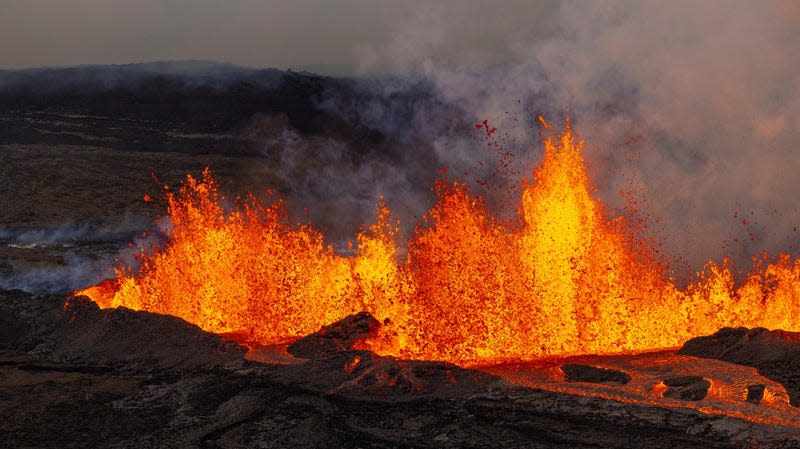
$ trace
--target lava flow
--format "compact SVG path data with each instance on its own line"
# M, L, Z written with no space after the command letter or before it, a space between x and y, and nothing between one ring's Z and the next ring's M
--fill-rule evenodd
M616 353L678 346L691 337L713 333L723 326L743 326L800 331L800 262L785 254L755 270L738 286L726 264L709 263L695 282L684 289L676 288L646 242L638 237L624 217L614 217L593 197L581 152L584 145L567 125L563 132L544 139L545 156L523 188L518 224L509 226L489 213L482 201L460 182L437 181L438 203L427 213L409 241L406 260L399 260L398 224L384 203L378 205L376 223L358 233L356 254L351 257L339 256L314 227L292 223L281 201L268 204L252 196L230 211L223 207L224 198L208 170L199 181L190 176L177 194L167 194L168 214L174 229L163 248L140 253L140 267L116 267L116 278L81 291L103 307L122 306L178 316L214 333L235 333L258 344L271 344L302 336L355 312L366 311L386 323L376 336L362 344L379 354L471 364L501 359L529 359L552 355Z

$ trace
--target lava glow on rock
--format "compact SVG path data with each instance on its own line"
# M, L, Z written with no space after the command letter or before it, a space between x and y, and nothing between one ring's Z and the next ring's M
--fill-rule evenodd
M703 273L685 289L676 288L646 242L638 237L624 217L613 217L592 194L581 153L584 145L567 125L563 133L547 132L544 157L528 182L523 183L518 223L510 226L488 212L483 203L463 183L437 181L438 203L428 212L410 240L405 260L399 260L398 224L384 203L378 205L376 223L357 234L357 253L349 258L336 253L320 232L307 225L293 224L280 200L270 204L251 196L232 210L223 209L224 198L208 170L199 181L190 176L177 194L167 194L168 214L174 227L165 247L140 254L140 268L117 267L116 278L81 291L103 307L125 307L178 316L211 332L240 334L244 340L269 345L314 332L322 326L359 311L367 311L387 324L363 346L380 354L470 364L485 363L502 359L527 359L555 355L615 353L678 346L691 337L712 333L724 326L764 327L800 331L800 262L785 254L753 270L744 282L736 286L727 265L709 262Z

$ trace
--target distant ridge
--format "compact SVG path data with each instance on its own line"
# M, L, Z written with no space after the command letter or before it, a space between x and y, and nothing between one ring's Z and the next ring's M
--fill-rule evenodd
M199 60L185 61L158 61L124 64L102 65L83 65L63 67L45 67L5 70L0 70L0 92L27 90L47 93L67 89L93 90L98 91L132 87L152 79L167 79L183 83L190 87L202 87L225 88L237 83L245 82L261 88L273 88L288 76L320 79L325 77L306 72L287 71L271 68L256 68L239 66L228 63Z

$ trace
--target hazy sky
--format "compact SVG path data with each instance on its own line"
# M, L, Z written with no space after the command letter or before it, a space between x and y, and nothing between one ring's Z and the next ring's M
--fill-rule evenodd
M422 1L360 0L71 0L0 0L0 68L139 62L143 61L199 59L229 62L241 65L301 69L327 73L345 74L357 71L375 50L395 41L407 24L436 16L424 34L431 39L443 41L440 57L458 62L502 60L509 38L519 36L546 35L554 29L555 2L516 0L501 1L469 0ZM444 17L447 30L441 25Z

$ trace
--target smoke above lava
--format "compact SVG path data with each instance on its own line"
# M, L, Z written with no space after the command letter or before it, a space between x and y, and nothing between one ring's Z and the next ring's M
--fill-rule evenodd
M524 166L541 157L528 126L538 112L553 118L568 111L589 145L586 156L590 174L604 203L620 209L624 201L618 192L634 190L649 215L651 227L669 255L681 258L693 272L708 258L719 260L727 254L746 262L761 251L793 251L797 249L800 214L793 192L800 190L800 160L795 155L800 136L800 66L796 55L800 49L800 9L793 2L656 2L606 1L598 2L561 2L556 15L543 10L538 17L530 17L530 26L552 30L548 37L510 31L506 41L489 32L489 43L477 44L468 30L491 29L494 15L507 16L502 7L485 9L478 15L473 8L428 7L399 24L387 44L361 47L362 73L390 72L392 76L367 87L382 103L333 104L343 115L414 142L429 142L439 161L449 172L474 181L485 174L475 168L490 158L464 127L488 119ZM404 94L422 85L434 96L424 101ZM461 112L459 127L444 110ZM393 119L398 110L405 112L405 120Z
M800 211L792 194L800 189L800 160L793 155L800 137L800 68L795 55L800 47L800 10L791 2L652 2L606 1L588 3L567 1L535 8L514 16L520 5L415 5L416 11L397 16L388 38L357 47L359 77L346 81L351 90L329 89L317 98L318 106L355 127L376 131L392 141L354 156L354 141L304 136L287 127L265 140L265 154L280 146L289 202L298 215L306 214L336 244L351 238L360 223L370 222L373 206L382 195L404 224L412 225L432 204L431 181L444 168L448 177L469 181L477 193L487 195L490 208L504 209L517 203L514 186L541 159L535 115L554 118L569 113L589 146L585 152L589 173L601 201L620 212L629 196L636 198L662 251L674 260L673 267L681 283L708 261L731 256L741 275L759 253L795 252L800 245ZM490 138L474 126L485 121L498 131Z

